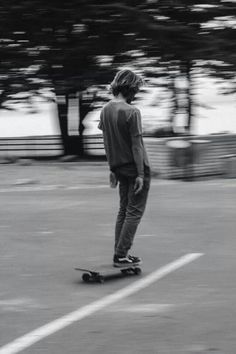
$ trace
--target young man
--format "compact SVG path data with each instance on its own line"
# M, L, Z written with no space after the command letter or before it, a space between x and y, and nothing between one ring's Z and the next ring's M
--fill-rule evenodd
M143 82L142 79L130 70L122 70L116 74L115 78L111 84L111 88L114 98L103 107L100 117L99 127L103 132L104 144L107 158L111 172L110 175L111 186L115 186L119 181L120 207L116 221L115 234L115 242L113 262L115 267L120 267L124 265L132 265L142 263L139 257L129 255L129 251L132 245L137 228L145 209L150 183L150 171L149 164L142 137L141 113L136 107L130 105Z

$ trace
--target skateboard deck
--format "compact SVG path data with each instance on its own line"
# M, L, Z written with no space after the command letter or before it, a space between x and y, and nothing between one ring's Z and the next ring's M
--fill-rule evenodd
M83 272L82 276L82 280L85 282L91 282L89 281L103 283L106 279L121 275L125 276L128 275L140 275L142 271L141 272L140 264L138 263L136 264L131 265L133 266L128 265L119 267L115 267L111 264L97 265L90 265L83 268L81 267L77 267L74 269Z

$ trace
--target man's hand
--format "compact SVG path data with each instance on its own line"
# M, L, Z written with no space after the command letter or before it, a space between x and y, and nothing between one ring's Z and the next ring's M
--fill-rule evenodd
M110 172L110 187L112 188L116 188L118 181L115 174L116 173Z
M143 187L143 178L138 176L139 177L136 177L134 188L135 194L136 194L140 193Z

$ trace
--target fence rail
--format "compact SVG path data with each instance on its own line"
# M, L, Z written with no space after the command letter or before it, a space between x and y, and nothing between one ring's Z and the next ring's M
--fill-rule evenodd
M22 137L4 138L0 138L0 157L4 158L13 157L19 157L23 158L34 157L55 157L63 155L64 151L61 136L37 136L39 137L33 136L35 137Z
M227 160L230 155L236 155L236 134L221 134L217 135L199 136L185 137L163 138L144 137L144 141L146 146L153 171L158 173L162 178L180 178L184 176L183 168L174 165L173 160L172 152L167 143L174 140L185 140L192 141L195 148L199 149L201 140L205 140L206 144L202 144L201 151L196 151L197 158L193 163L194 176L201 176L223 174L227 165ZM18 157L22 158L51 157L58 157L64 155L64 149L61 136L41 136L39 137L1 138L0 139L0 158ZM102 135L91 135L83 137L84 151L86 155L91 157L96 156L105 156L105 153Z
M195 149L195 156L197 157L193 162L190 171L194 176L206 176L224 174L227 167L224 161L229 154L236 154L236 134L218 134L220 135L197 136L189 137L167 138L161 138L159 139L148 137L144 139L153 171L159 173L160 176L164 178L180 178L184 177L186 171L182 168L175 166L173 162L173 152L168 146L168 142L172 140L183 140L194 141L193 145L193 149ZM202 148L200 141L205 139L205 144L202 144Z
M103 139L102 135L90 135L86 136L86 134L83 138L84 147L84 151L86 155L106 156L105 155L105 151L104 146Z

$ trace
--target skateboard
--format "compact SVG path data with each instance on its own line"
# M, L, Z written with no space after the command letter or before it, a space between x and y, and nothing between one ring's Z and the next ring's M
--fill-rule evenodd
M74 269L83 272L82 276L82 280L87 283L89 282L93 282L104 283L105 279L106 279L121 275L125 276L128 275L140 275L142 272L141 268L139 263L135 264L131 265L133 266L128 265L120 267L115 267L111 264L88 266L87 268L83 268L77 267Z

